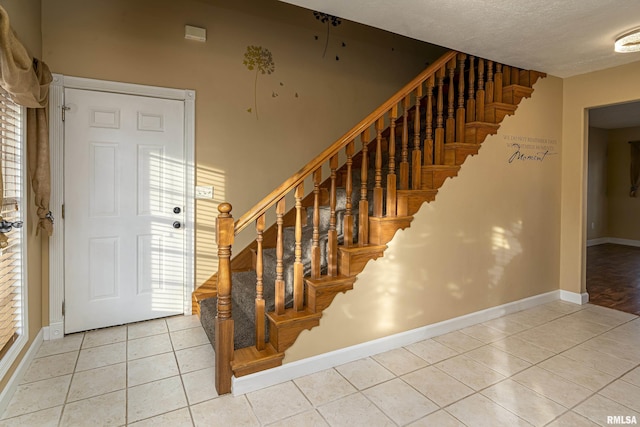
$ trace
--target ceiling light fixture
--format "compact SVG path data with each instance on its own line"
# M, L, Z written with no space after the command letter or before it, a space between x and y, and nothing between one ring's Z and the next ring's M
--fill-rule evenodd
M615 51L623 53L632 52L636 52L640 51L640 28L637 28L624 34L617 38L615 42Z

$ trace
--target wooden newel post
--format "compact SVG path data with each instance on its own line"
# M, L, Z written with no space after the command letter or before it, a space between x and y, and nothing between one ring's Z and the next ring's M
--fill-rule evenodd
M227 203L223 203L218 206L219 213L216 228L219 263L217 289L217 315L215 321L215 342L214 346L216 361L216 371L215 386L219 395L231 392L231 379L232 375L231 366L234 350L234 322L232 317L231 292L232 287L230 262L232 245L234 240L234 222L231 212L232 206Z

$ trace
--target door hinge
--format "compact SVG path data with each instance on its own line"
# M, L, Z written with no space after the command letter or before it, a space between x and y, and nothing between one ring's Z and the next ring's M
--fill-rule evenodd
M62 316L65 316L65 301L63 301L62 304Z
M61 208L61 216L63 220L65 217L65 205L63 204Z
M67 105L62 105L61 109L62 111L62 121L65 121L65 113L66 111L71 109L72 108L65 106Z

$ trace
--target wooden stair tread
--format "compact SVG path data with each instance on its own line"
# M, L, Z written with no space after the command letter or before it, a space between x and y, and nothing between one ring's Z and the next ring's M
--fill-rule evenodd
M234 357L231 363L231 367L235 376L239 377L272 368L281 365L285 355L283 352L279 352L269 343L265 343L265 350L259 350L254 346L238 349L234 351Z
M360 246L356 245L347 247L343 246L339 246L338 249L341 252L355 254L373 253L375 252L384 251L387 247L387 245L382 245L371 244L365 245Z
M470 149L477 148L481 147L481 144L472 143L460 142L453 142L444 144L444 149L462 148L466 148Z
M317 278L304 278L307 285L318 289L336 286L341 286L350 282L352 285L356 278L353 276L347 276L343 275L333 276L324 275Z
M435 189L407 189L405 190L397 190L397 194L399 195L403 195L420 197L431 198L436 196L439 190Z
M462 168L458 165L423 165L422 168L423 171L453 171L457 172Z
M267 313L268 318L273 321L279 328L287 324L291 324L302 321L312 319L318 319L323 315L320 313L315 313L307 309L300 311L290 308L291 309L286 309L284 313L279 315L274 312Z

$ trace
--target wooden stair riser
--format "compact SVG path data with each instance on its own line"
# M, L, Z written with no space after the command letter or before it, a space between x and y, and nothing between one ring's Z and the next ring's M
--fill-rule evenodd
M501 102L503 103L493 102L495 103L485 104L485 120L489 122L499 124L508 115L514 114L515 110L518 106L507 103Z
M434 189L437 190L442 186L447 178L451 178L456 177L460 169L460 166L422 166L422 189L430 190Z
M533 92L532 88L520 85L510 85L503 88L503 102L518 106L523 98L529 98Z
M295 341L300 333L304 330L309 330L318 325L322 312L314 313L309 310L301 312L297 312L293 309L287 309L283 315L278 315L273 312L267 314L270 330L270 335L269 337L270 343L277 352L283 352L291 346Z
M484 122L470 122L465 125L465 143L476 144L481 144L485 140L487 136L496 134L499 128L499 124Z
M397 216L411 216L418 212L423 203L434 201L438 190L398 190L398 205Z
M397 216L395 217L369 217L369 243L375 245L386 245L393 237L397 231L409 227L412 220L413 220L413 216Z
M539 78L547 76L545 75L547 74L532 70L519 70L519 79L518 84L531 88L532 88Z
M477 154L481 144L475 144L455 143L453 144L445 144L445 164L450 165L462 165L468 156L471 155L472 156Z
M353 288L356 277L337 276L337 277L324 276L318 279L305 278L306 290L306 297L308 309L315 313L321 312L330 305L334 298L339 293L343 293Z
M338 266L341 274L347 276L354 276L358 274L362 271L369 260L376 259L381 256L386 248L386 245L366 245L368 246L340 247L338 249Z

